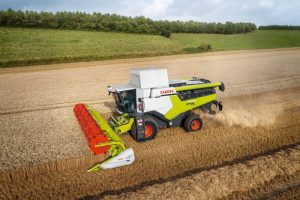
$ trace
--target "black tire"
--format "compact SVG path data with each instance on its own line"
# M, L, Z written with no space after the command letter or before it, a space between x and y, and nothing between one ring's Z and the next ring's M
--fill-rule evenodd
M130 135L131 135L133 139L137 140L137 136L136 123L134 122L132 126L130 131Z
M144 130L145 128L144 138L138 138L137 129L136 131L136 126L135 122L132 126L132 130L131 128L130 134L135 140L139 142L144 141L151 140L155 138L157 134L158 130L159 132L159 127L157 123L153 118L149 116L145 116L144 119L144 123L145 125ZM151 133L149 132L147 132L147 136L145 131L150 131L146 128L149 127L150 127L151 131Z
M185 120L184 123L184 127L187 132L197 131L201 130L203 126L203 122L202 117L201 119L199 115L191 114L193 115L189 115Z

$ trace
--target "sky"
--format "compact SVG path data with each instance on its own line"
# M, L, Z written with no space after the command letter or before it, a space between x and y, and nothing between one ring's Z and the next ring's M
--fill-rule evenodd
M9 8L16 10L20 10L49 11L53 12L60 11L80 11L90 13L96 12L107 13L114 13L127 16L144 16L156 20L192 20L206 22L224 22L228 21L237 22L253 22L257 25L268 25L272 24L285 25L300 25L300 0L134 0L51 0L0 0L0 10L5 10Z

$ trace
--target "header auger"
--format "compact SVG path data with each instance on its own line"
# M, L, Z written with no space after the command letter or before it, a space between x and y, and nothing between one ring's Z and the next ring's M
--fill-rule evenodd
M189 80L177 80L169 81L166 69L146 69L135 69L131 70L129 84L118 86L108 87L109 94L113 96L118 114L117 116L112 116L107 123L99 112L88 106L81 103L75 105L74 112L85 135L90 148L94 155L110 153L110 158L88 170L88 172L95 172L101 169L113 168L131 164L134 162L135 158L132 148L128 148L124 142L118 135L128 132L137 141L145 141L154 139L160 129L181 126L188 132L201 130L203 124L203 120L199 115L195 114L194 110L199 109L209 114L215 114L222 109L222 103L218 101L215 88L219 88L222 92L226 89L222 82L218 82L212 83L208 80L194 77Z

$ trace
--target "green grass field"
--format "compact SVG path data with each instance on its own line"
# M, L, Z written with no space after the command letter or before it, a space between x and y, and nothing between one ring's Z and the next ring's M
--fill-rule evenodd
M257 31L253 33L234 35L196 34L172 34L172 39L168 39L157 35L146 35L106 32L73 31L61 30L34 29L18 28L10 28L0 27L0 41L1 45L0 54L0 67L18 66L40 64L68 62L80 61L103 60L107 59L139 57L202 52L197 47L204 43L211 45L213 51L241 49L282 48L280 47L293 47L300 46L300 31Z
M231 50L254 49L269 49L273 48L296 47L300 47L300 31L285 31L263 30L258 30L252 33L240 34L227 35L213 34L174 34L172 39L179 42L187 48L194 48L198 46L202 43L206 43L211 45L214 51Z

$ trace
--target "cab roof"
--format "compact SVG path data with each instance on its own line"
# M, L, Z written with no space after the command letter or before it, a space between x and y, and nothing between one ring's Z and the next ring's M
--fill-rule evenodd
M108 87L108 91L111 92L118 92L130 90L136 89L137 88L133 86L128 84L129 85L124 85L110 86Z

